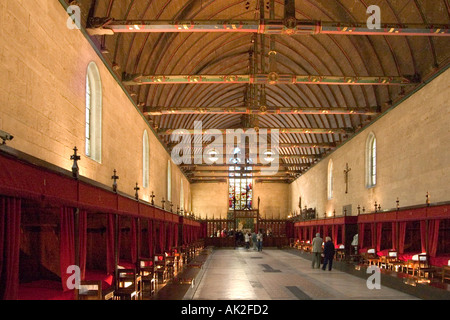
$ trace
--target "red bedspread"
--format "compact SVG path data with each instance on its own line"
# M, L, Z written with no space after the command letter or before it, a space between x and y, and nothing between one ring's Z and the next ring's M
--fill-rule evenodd
M86 270L85 276L85 280L94 281L92 280L98 281L102 281L102 290L105 290L109 288L113 285L113 275L111 274L107 275L105 271L97 270Z
M74 300L74 291L72 290L64 292L63 291L61 282L54 281L48 280L39 280L27 283L20 284L19 289L19 293L18 300Z

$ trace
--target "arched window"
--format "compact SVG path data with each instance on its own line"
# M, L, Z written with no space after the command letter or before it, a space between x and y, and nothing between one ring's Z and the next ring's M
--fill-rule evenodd
M172 201L171 192L171 160L168 160L167 173L167 199L168 201Z
M370 133L366 141L366 188L370 188L375 186L377 181L377 170L376 161L377 157L376 142L376 138L374 134Z
M332 199L333 197L333 162L330 158L328 165L327 184L327 193L328 199Z
M102 129L102 90L100 74L95 62L92 62L88 65L86 77L86 116L85 131L85 152L88 157L98 162L101 162L101 151Z
M143 175L143 187L148 189L149 185L149 141L148 134L146 130L144 130L143 139L143 165L142 169Z

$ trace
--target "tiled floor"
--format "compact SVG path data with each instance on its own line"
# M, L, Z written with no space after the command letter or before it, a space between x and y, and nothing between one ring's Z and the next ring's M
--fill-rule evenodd
M312 269L310 261L282 250L272 249L266 249L261 252L241 248L237 249L224 249L214 250L203 267L203 272L197 280L197 286L190 293L186 295L184 299L207 300L280 300L339 299L343 300L364 299L386 299L391 300L402 299L417 299L417 298L381 285L381 289L368 289L365 279L359 278L337 270L325 271L318 269Z

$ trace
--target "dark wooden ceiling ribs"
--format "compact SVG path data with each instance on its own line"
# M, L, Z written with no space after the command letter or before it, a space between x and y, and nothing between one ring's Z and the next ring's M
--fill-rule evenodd
M99 42L109 50L104 52L106 59L117 73L140 74L250 74L252 67L252 53L257 68L253 72L268 73L270 62L267 55L273 45L276 52L276 69L279 74L300 74L346 76L426 76L449 63L450 57L450 45L446 37L370 36L333 35L329 34L284 36L257 35L244 33L145 33L120 34L112 36L97 36ZM80 0L84 17L111 17L117 20L258 20L261 16L259 12L259 0L249 0L250 6L246 9L247 0L119 0ZM258 96L264 89L267 107L334 108L365 108L380 106L382 112L413 87L369 85L365 86L288 84L267 85L255 90ZM245 107L256 85L248 84L168 84L164 85L134 85L127 88L139 106L170 108L179 107ZM449 24L450 14L448 0L436 0L431 4L424 0L386 0L375 3L382 8L382 23L413 24ZM259 114L257 125L262 128L352 128L357 131L374 120L377 116L342 114ZM295 12L297 20L312 20L339 23L364 23L368 17L366 10L371 3L366 0L296 0ZM203 128L238 128L242 126L243 115L230 113L215 114L201 113L148 115L149 122L160 128L193 128L195 121L203 121ZM290 133L280 135L280 143L343 143L350 135L339 133L311 134ZM303 155L326 154L328 148L286 147L279 152L284 155ZM284 19L284 0L274 0L273 16L277 19ZM307 163L306 159L282 159L287 164ZM170 136L161 134L160 139L165 143L170 143ZM270 11L265 7L264 19L269 18ZM252 44L251 39L257 39L257 45ZM261 48L265 56L261 59Z

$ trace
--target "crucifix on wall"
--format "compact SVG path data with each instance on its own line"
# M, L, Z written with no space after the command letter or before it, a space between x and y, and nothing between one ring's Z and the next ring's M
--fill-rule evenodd
M347 162L346 165L346 169L344 170L345 180L346 187L345 192L347 195L348 191L348 174L351 170L351 167L350 169Z

